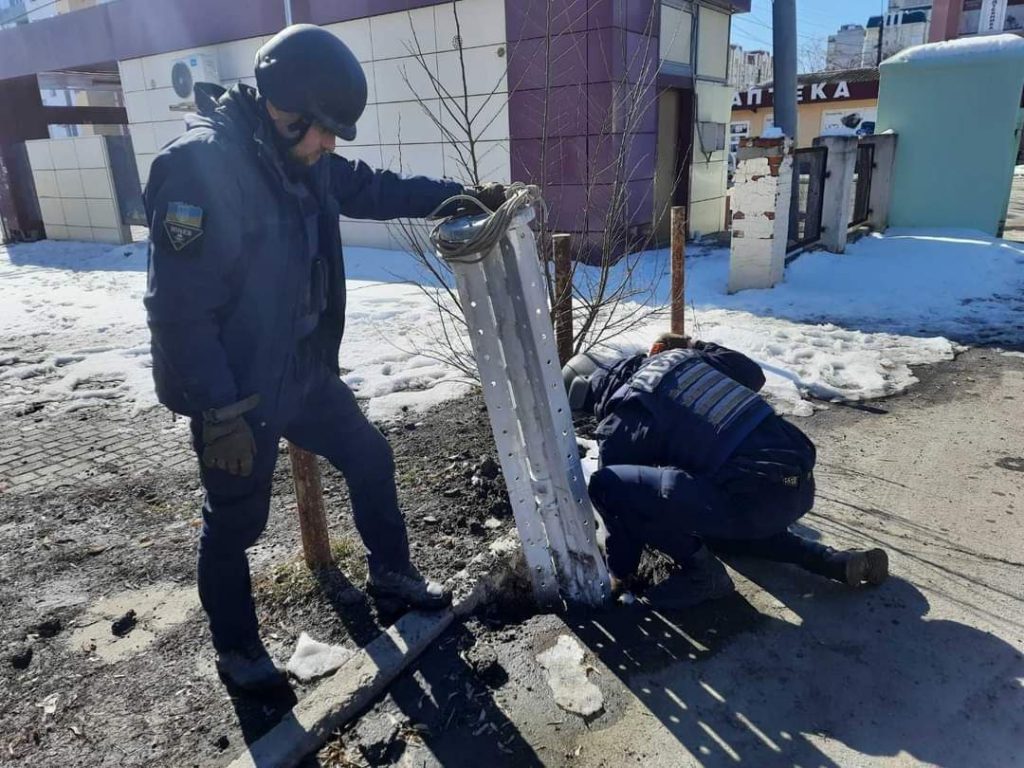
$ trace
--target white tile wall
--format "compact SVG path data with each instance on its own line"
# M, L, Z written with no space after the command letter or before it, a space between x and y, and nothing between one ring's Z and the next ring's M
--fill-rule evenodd
M113 199L114 195L110 173L107 169L82 169L81 176L84 194L87 199Z
M426 104L436 116L442 113L429 77L408 50L416 37L432 71L455 97L462 95L462 76L453 47L455 27L452 7L446 4L333 24L324 27L344 40L364 66L368 81L368 106L359 122L356 142L339 142L339 155L363 160L376 168L396 161L396 144L403 142L403 173L464 176L440 131L415 100L402 75L403 67L418 95L431 97ZM465 50L467 86L475 110L498 83L500 96L494 97L476 123L481 139L486 140L482 177L508 179L508 161L507 58L498 51L506 45L504 0L462 0L458 5L462 39ZM169 106L181 101L170 87L170 65L190 51L179 51L119 63L140 178L145 185L152 160L162 145L182 131L181 114L169 112ZM267 38L254 38L209 46L198 51L216 55L222 83L227 86L239 81L255 86L251 73L256 50ZM361 229L360 239L383 243L389 238L378 223L375 230ZM482 129L495 116L490 126Z
M119 212L115 199L106 143L100 135L74 138L30 141L26 143L44 227L49 238L122 243L131 241L130 228L121 225ZM45 166L57 166L56 171Z
M76 226L87 227L91 226L87 201L83 198L62 197L62 202L64 210L65 222L70 227Z
M338 142L343 146L367 146L378 145L380 142L379 133L380 135L378 109L376 105L368 105L364 112L357 122L357 136L353 142Z
M498 55L498 50L503 46L487 46L463 51L462 59L465 63L465 92L470 95L482 95L494 92L507 92L507 57ZM437 67L438 79L446 91L453 95L461 95L463 91L462 69L457 50L437 54Z
M435 50L435 29L434 12L432 7L425 7L406 12L400 12L370 17L370 31L373 47L373 58L377 60L409 56L411 48L414 52L418 43L419 49L428 52Z
M423 175L441 177L445 176L444 146L440 144L407 144L381 146L382 162L382 167L399 172L405 175Z
M508 139L501 141L484 141L474 144L479 178L483 181L493 181L508 183L511 179L510 152ZM470 181L470 175L461 158L470 159L469 144L461 143L457 147L449 144L444 147L445 167L445 176L462 181Z
M441 139L441 131L428 112L437 115L439 108L438 101L416 102L415 101L383 104L378 105L380 144L440 143Z
M57 191L56 172L48 170L37 170L33 172L37 196L41 198L48 197L57 197Z
M93 233L92 227L87 226L77 226L67 225L67 238L72 240L91 241Z
M127 94L127 93L145 90L145 82L141 58L119 62L119 66L122 91Z
M103 169L106 164L106 149L104 139L99 136L93 136L73 139L79 167L81 169Z
M181 118L166 121L156 122L152 123L155 151L159 151L164 146L180 136L185 130L184 120Z
M133 123L130 127L130 133L134 151L138 154L155 154L157 148L153 124L148 122ZM129 97L136 95L130 93Z
M65 220L62 203L59 198L50 198L40 197L39 202L41 214L48 234L50 229L50 224L61 225L65 225Z
M254 70L256 53L260 46L269 38L265 37L260 37L234 41L216 46L215 53L217 57L219 74L223 80L234 80L252 76Z
M60 198L85 198L84 187L79 169L70 169L68 170L59 170L55 172L55 178ZM60 141L71 142L69 138Z
M147 91L149 122L165 122L183 118L185 113L170 110L172 105L181 105L184 101L173 89L169 87Z
M327 30L341 39L354 53L361 63L370 62L373 58L373 51L371 43L370 22L369 18L365 18L324 26Z
M51 154L49 142L27 142L26 146L30 164L33 170L52 170L54 166Z
M54 140L50 146L50 152L53 163L52 167L57 170L78 169L78 162L73 140Z
M436 55L428 54L421 57L404 57L374 62L375 92L378 102L395 102L412 100L418 97L434 96L436 92L432 86L431 76L436 77Z
M93 227L99 227L111 229L116 229L119 225L119 219L116 207L113 200L88 200L87 203L89 223Z
M379 145L356 146L345 142L336 149L336 153L345 158L351 160L360 160L375 168L381 167L381 149Z
M459 28L464 48L506 43L505 16L504 0L469 0L458 3ZM439 50L447 50L453 47L452 40L456 34L455 15L450 3L434 7L436 36Z

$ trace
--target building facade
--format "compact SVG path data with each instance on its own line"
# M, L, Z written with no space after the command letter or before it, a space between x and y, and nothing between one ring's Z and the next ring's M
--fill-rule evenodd
M883 16L872 16L868 21L864 39L861 67L877 66L884 60L907 48L922 44L929 41L930 8L916 8L911 10L901 10L891 11Z
M738 89L745 89L771 80L773 76L773 58L770 52L763 50L747 51L737 45L730 45L729 84Z
M367 0L361 3L292 0L293 21L320 24L351 46L367 72L370 100L355 142L338 145L339 153L377 167L469 180L524 181L543 184L555 228L596 242L615 229L616 236L638 242L661 227L668 205L687 204L691 232L706 233L724 230L727 160L725 137L733 92L728 84L730 17L750 9L750 0L601 0ZM51 135L50 125L74 125L75 115L56 116L39 90L39 75L114 69L120 79L120 100L140 183L144 186L155 153L183 131L183 115L193 107L184 81L251 84L255 50L285 24L280 0L253 0L242 14L230 0L122 0L112 4L67 0L47 5L56 15L38 21L28 16L37 0L19 0L26 13L0 34L0 112L13 110L32 119L5 126L0 119L0 148ZM377 222L342 221L343 235L350 244L400 248L391 227Z
M837 33L828 37L826 57L826 70L840 70L861 67L866 30L862 24L846 24L841 26Z
M798 77L798 126L797 147L810 147L815 138L827 133L848 132L859 135L870 135L875 132L879 86L878 70L871 68L806 74ZM744 137L760 137L773 126L773 89L770 83L760 87L737 92L734 98L730 134L734 146Z
M933 20L930 30L930 42L936 42L974 35L1007 32L1024 34L1024 0L933 0Z

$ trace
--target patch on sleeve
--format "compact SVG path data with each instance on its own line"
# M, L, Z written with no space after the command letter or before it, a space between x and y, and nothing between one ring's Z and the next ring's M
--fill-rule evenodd
M169 202L167 208L164 223L164 229L174 249L178 252L202 236L203 232L202 226L204 213L202 208L182 202Z

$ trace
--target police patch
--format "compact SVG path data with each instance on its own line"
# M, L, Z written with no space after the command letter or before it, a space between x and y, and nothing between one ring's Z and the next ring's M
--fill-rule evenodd
M181 202L169 202L167 208L164 223L164 228L169 240L176 251L180 251L188 245L198 239L203 233L202 225L204 212L200 207Z

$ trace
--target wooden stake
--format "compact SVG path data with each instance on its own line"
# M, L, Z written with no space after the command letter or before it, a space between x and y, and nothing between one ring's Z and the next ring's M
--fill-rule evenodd
M671 211L671 277L672 281L671 290L671 332L679 334L685 334L685 250L686 208L682 206L672 206Z
M323 500L321 480L316 456L289 442L288 450L291 461L297 504L297 508L305 562L310 569L317 569L328 565L333 561Z
M571 234L556 234L552 237L554 257L555 281L555 296L554 319L557 348L561 365L565 365L573 354L573 308L571 278Z

